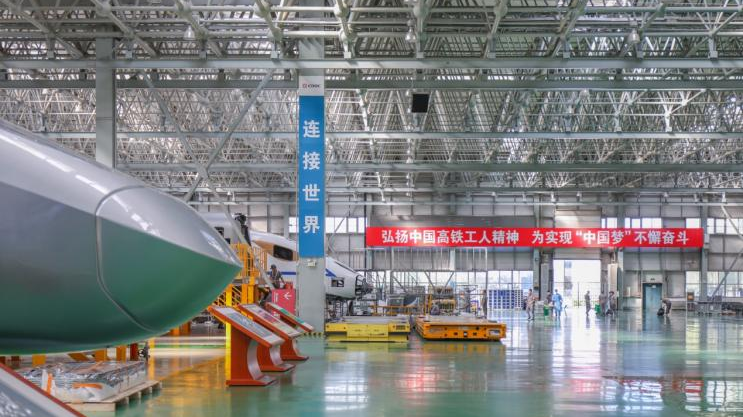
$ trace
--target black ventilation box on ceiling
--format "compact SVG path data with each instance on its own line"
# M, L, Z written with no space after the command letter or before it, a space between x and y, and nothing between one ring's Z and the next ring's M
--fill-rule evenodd
M411 113L427 113L428 111L430 94L412 93L412 98Z

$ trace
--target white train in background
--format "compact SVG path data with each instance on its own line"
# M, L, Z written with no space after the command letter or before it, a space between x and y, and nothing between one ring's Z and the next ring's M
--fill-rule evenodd
M295 282L298 260L297 243L282 236L258 231L250 230L248 239L254 248L260 248L267 256L266 268L275 264L286 282ZM367 283L365 277L356 271L331 257L326 257L325 283L327 299L340 300L354 300L372 292L372 286ZM198 213L230 243L235 243L239 241L234 228L230 224L226 215L222 213Z

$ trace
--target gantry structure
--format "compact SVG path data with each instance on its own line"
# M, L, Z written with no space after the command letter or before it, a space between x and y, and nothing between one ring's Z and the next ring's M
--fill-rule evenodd
M588 0L280 0L0 0L0 117L40 133L82 154L109 158L121 170L190 200L207 193L233 199L268 193L295 193L296 181L297 77L305 69L325 69L326 84L328 191L331 199L383 199L396 194L449 194L618 193L736 193L743 185L743 122L741 115L743 80L743 3L732 1ZM429 111L421 115L409 112L412 93L430 93ZM305 56L301 43L320 44L325 56Z

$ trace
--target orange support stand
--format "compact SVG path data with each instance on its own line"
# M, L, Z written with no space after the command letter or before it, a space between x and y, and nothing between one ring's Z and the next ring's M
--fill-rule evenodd
M127 361L127 350L126 345L116 346L116 361L123 362Z
M301 330L305 333L312 332L315 330L313 326L306 322L301 319L297 316L276 304L271 302L267 302L266 307L269 311L278 314L282 321L293 326L297 329Z
M282 339L257 323L251 321L234 308L225 306L209 306L208 310L213 316L232 327L232 331L230 335L230 379L225 382L229 386L264 386L273 383L276 379L261 373L265 370L259 365L259 352L261 348L270 352L272 348L277 347L282 343Z
M252 319L273 332L285 341L280 347L280 359L287 361L303 361L308 359L309 357L301 354L295 341L302 333L274 316L256 304L240 304L238 309Z
M139 360L139 354L138 343L134 343L129 345L129 357L131 361L135 361Z
M96 362L100 362L107 361L109 360L108 356L107 349L100 349L102 350L98 350L94 351L94 358Z

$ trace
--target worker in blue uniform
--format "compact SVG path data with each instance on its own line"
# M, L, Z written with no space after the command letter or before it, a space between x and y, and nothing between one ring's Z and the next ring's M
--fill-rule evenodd
M552 300L554 307L554 313L556 318L561 318L562 311L563 307L563 299L561 295L558 291L559 290L555 290L553 296L552 295Z

